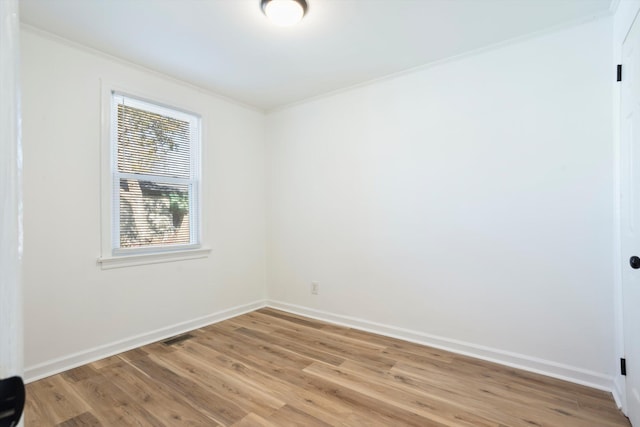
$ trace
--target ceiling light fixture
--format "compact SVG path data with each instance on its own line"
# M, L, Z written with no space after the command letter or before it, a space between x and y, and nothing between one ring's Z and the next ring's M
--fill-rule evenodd
M261 0L261 8L264 14L275 24L279 26L291 26L301 21L307 11L307 4L306 0Z

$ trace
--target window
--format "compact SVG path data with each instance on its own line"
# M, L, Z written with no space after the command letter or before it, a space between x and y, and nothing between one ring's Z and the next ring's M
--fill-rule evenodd
M200 119L195 115L127 96L116 92L112 92L110 141L111 159L111 243L112 255L148 253L197 248L200 244L200 220L199 216L200 194Z

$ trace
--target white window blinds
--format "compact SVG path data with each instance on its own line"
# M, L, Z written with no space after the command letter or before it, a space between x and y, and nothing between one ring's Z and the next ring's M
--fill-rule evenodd
M199 242L199 171L200 167L199 148L200 130L197 116L113 92L112 113L112 138L113 204L112 222L114 252L148 251L197 246Z

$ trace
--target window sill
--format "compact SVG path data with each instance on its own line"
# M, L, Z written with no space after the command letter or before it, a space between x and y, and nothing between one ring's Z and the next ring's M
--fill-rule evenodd
M208 257L211 250L210 248L201 248L170 252L165 252L146 254L135 254L111 257L100 257L97 261L103 270L110 269L142 265L171 262L194 259L204 258Z

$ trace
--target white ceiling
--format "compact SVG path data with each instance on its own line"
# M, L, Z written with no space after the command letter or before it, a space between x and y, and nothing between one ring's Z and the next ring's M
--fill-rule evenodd
M608 14L613 0L309 0L309 12L298 26L284 28L271 25L261 13L259 0L20 0L21 21L29 25L191 83L260 109L269 110L288 104L526 35Z

